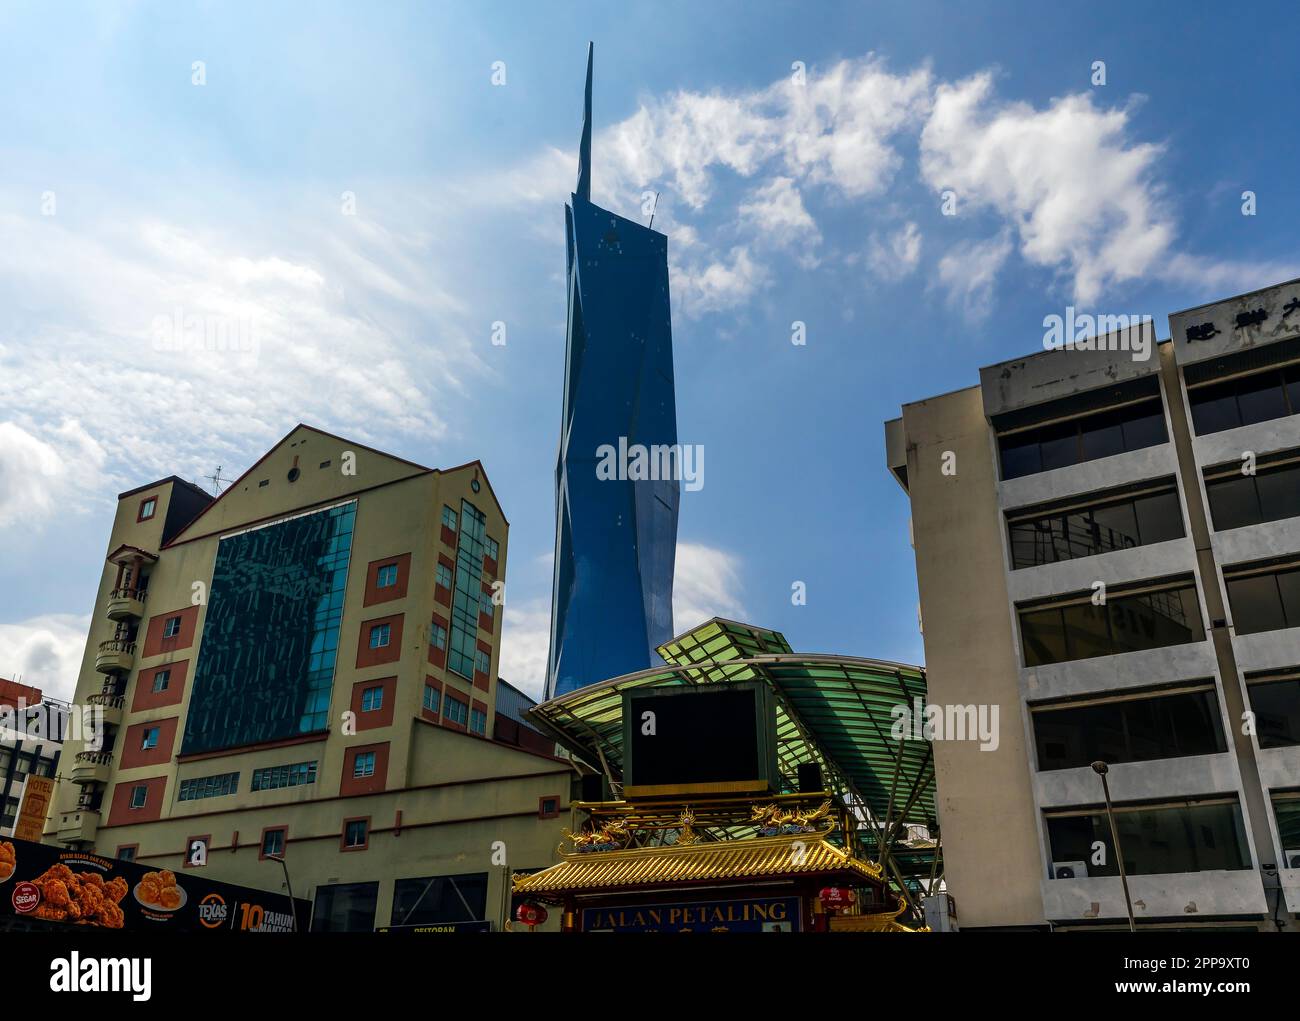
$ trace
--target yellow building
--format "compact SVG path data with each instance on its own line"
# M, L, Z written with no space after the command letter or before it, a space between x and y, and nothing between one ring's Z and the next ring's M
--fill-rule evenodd
M205 877L280 892L286 881L275 855L283 855L295 895L313 901L313 929L368 929L391 925L476 920L502 927L509 909L509 874L550 865L567 815L573 768L532 730L495 717L508 524L479 462L436 471L300 424L216 499L175 476L120 495L77 687L76 704L92 706L103 726L88 728L66 748L45 840L173 870L203 869Z

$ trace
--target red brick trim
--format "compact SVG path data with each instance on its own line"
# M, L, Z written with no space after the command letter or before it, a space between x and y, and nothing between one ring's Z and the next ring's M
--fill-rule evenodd
M370 562L367 567L365 590L363 600L363 607L405 598L408 592L411 553L405 553ZM380 569L389 566L397 566L397 579L394 585L383 588L378 588L378 577Z
M258 849L259 861L263 860L267 860L267 855L264 853L266 833L273 831L280 831L284 833L283 848L280 856L287 856L288 836L288 826L285 824L264 827L259 838Z
M360 627L356 661L357 669L399 661L401 654L404 614L399 613L387 616L374 618L363 621ZM388 645L372 649L369 644L372 629L384 624L390 624L390 633Z
M355 682L353 686L350 707L355 716L357 732L367 730L387 727L392 724L394 716L397 676ZM381 705L379 710L363 711L362 707L364 691L376 687L382 688Z
M182 853L182 867L186 869L202 867L190 864L190 860L191 848L194 841L199 840L203 840L206 850L206 856L209 858L213 850L212 843L212 834L206 834L194 835L187 837L185 843Z
M150 617L147 628L142 657L147 658L190 648L194 642L198 615L200 607L196 605L190 605L177 609L169 610ZM179 633L171 638L164 638L164 630L167 620L180 616Z
M184 697L189 662L187 659L141 669L137 675L131 709L133 713L180 704ZM167 689L156 693L152 689L156 675L165 671L170 672Z
M160 497L157 491L141 499L138 508L136 523L140 523L151 520L157 515L159 501ZM154 504L149 514L145 515L145 506L152 500Z

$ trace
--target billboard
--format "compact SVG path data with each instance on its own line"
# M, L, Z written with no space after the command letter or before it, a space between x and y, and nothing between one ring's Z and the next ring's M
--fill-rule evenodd
M142 932L216 932L225 931L286 932L294 930L294 904L297 909L297 928L301 931L309 918L310 904L298 898L292 906L289 897L165 870L153 870L141 864L19 839L0 839L0 927L18 918L54 924Z

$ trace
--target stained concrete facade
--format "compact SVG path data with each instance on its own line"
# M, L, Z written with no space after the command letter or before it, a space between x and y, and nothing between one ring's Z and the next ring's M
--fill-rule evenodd
M1247 925L1266 930L1295 927L1300 905L1300 878L1286 859L1273 798L1300 790L1300 746L1261 748L1251 720L1247 676L1300 670L1300 627L1240 635L1227 598L1223 569L1266 558L1300 561L1300 517L1215 532L1208 507L1204 470L1253 452L1263 458L1300 451L1300 413L1199 436L1193 427L1188 388L1300 363L1300 280L1175 314L1170 319L1171 340L1157 344L1150 323L1135 347L1113 333L1091 348L1047 350L980 370L980 386L904 405L901 417L885 423L886 463L909 497L930 698L938 704L988 703L1000 707L1002 738L996 751L980 751L976 744L935 741L935 756L946 878L963 927L1102 927L1128 924L1119 877L1056 878L1047 826L1049 814L1103 807L1099 777L1088 767L1040 770L1032 718L1036 708L1111 701L1130 693L1211 683L1226 744L1220 753L1113 763L1108 776L1115 807L1218 802L1238 805L1249 868L1131 876L1130 885L1138 925ZM1038 665L1027 664L1020 612L1104 587L1158 586L1170 578L1194 584L1205 640ZM1150 484L1175 488L1184 537L1017 568L1013 560L1008 518L1029 508L1080 505ZM1059 467L1004 477L998 437L1119 407L1135 389L1160 395L1167 441Z

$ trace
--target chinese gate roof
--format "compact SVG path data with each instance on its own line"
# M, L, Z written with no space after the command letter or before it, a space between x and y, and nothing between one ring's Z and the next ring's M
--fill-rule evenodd
M553 897L560 894L601 892L619 889L698 882L840 874L855 881L879 885L882 881L879 866L856 859L840 848L807 833L776 837L572 854L545 870L515 879L514 894ZM798 853L791 845L798 841Z
M901 741L890 735L896 720L893 709L903 703L913 712L924 707L927 687L922 667L846 656L794 653L781 633L715 617L658 648L667 665L617 677L570 692L534 707L528 715L555 734L561 744L620 779L623 761L622 695L635 688L763 681L772 688L777 706L777 757L784 792L797 791L797 764L810 761L820 762L827 782L851 804L865 805L878 826L888 821L934 824L935 785L931 745L908 730Z

